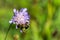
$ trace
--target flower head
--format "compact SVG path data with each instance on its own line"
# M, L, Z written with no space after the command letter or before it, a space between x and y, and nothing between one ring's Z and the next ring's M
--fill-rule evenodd
M20 10L13 9L14 15L12 19L10 19L12 20L8 22L11 23L16 24L16 30L18 27L18 25L23 25L24 28L27 24L28 26L29 24L29 22L30 18L27 11L27 8L23 8ZM20 28L21 28L21 27L20 26ZM20 31L21 31L21 30L20 29ZM25 26L24 26L24 25L25 25Z

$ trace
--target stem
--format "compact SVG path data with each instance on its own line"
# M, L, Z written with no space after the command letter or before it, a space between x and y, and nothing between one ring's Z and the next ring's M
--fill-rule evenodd
M6 40L7 36L12 24L11 23L6 34L5 39Z
M39 33L36 22L37 21L31 20L31 29L33 33L33 36L31 37L34 37L33 40L39 40L39 36L37 35L39 34L38 31Z
M53 8L50 2L50 0L49 0L48 5L48 15L47 20L44 26L45 26L44 32L45 30L45 36L46 34L47 38L46 40L51 40L51 33L50 29L51 25L53 22L52 21L53 15L54 13ZM44 40L45 40L45 39L44 38Z

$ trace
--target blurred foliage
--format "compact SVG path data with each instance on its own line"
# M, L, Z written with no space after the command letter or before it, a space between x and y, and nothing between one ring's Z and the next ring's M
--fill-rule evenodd
M6 34L8 30L10 23L9 25L9 20L12 18L13 14L13 9L16 8L16 9L27 8L30 16L30 26L28 30L24 33L21 33L19 29L17 31L14 24L13 26L12 24L12 26L9 31L7 35L7 40L60 40L60 0L0 0L0 40L4 40L6 36Z

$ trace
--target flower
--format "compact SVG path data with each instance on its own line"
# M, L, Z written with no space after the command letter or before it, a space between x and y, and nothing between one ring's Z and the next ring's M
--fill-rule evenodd
M20 26L22 25L23 27L26 27L27 25L29 25L30 16L28 15L27 8L23 8L21 10L17 10L14 7L13 12L14 12L13 18L9 21L10 24L13 23L13 24L16 24L16 29L18 29L19 27L21 28ZM22 30L22 29L20 31ZM20 25L20 26L19 25ZM25 25L25 26L24 25Z

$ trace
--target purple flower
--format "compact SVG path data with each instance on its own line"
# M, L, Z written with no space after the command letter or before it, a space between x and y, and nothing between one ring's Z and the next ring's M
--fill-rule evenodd
M12 19L10 19L12 20L8 22L11 24L11 23L16 24L16 28L17 29L19 28L17 26L20 25L29 25L30 21L29 23L30 18L27 11L27 8L22 8L22 9L18 11L19 10L13 9L14 15ZM26 23L27 23L28 24L26 24ZM21 31L21 30L20 29L20 31Z

